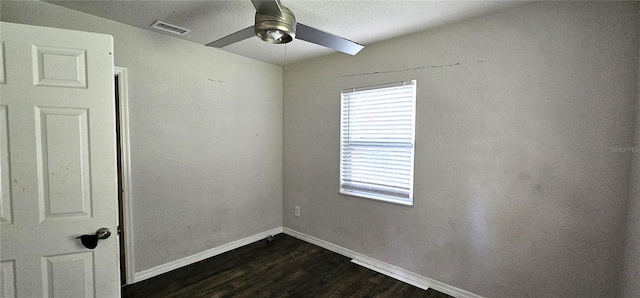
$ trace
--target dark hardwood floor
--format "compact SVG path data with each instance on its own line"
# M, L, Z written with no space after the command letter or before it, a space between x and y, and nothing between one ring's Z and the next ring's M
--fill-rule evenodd
M272 242L262 240L237 249L158 276L147 280L123 287L122 297L417 297L444 298L449 296L431 289L426 291L352 263L349 258L343 256L284 234L277 234Z

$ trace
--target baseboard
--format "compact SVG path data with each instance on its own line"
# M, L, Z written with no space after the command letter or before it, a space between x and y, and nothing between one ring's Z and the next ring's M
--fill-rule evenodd
M378 260L337 245L315 237L287 228L283 228L283 232L286 234L329 250L347 257L352 258L352 262L380 273L423 289L430 288L455 297L462 298L482 298L482 296L463 290L439 281L417 274L407 270Z
M226 244L186 257L155 267L139 272L135 273L133 283L138 282L182 267L232 250L240 247L263 239L270 235L275 235L283 232L283 227L279 227L266 231Z

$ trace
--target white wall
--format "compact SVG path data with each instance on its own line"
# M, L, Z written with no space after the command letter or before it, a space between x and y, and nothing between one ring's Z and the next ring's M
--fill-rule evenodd
M552 2L533 5L368 46L355 57L338 54L289 65L284 78L284 155L283 222L284 226L463 289L488 297L612 297L618 293L624 242L624 229L631 154L612 152L611 147L627 146L633 142L633 119L638 75L637 2ZM340 89L412 79L418 79L414 207L407 207L338 195ZM302 218L293 217L294 205L302 207Z
M0 18L4 21L104 33L114 35L116 65L128 68L133 200L135 267L137 272L150 268L277 227L281 226L282 182L282 71L280 67L246 58L168 36L136 28L43 2L23 1L2 1Z
M622 281L622 296L629 298L640 297L640 61L638 67L637 83L638 85L635 121L635 135L634 142L631 146L633 155L632 169L629 181L630 181L629 194L627 212L628 212L627 223L626 246L624 264L624 271ZM638 17L640 18L640 5L637 8ZM638 56L640 60L640 46L638 49Z

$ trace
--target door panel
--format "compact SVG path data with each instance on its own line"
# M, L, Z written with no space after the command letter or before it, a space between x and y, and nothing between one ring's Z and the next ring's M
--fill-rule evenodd
M11 298L16 297L15 278L15 265L13 259L9 261L4 261L0 262L0 281L2 284L0 287L0 297Z
M48 293L49 297L93 297L94 279L93 274L94 270L93 265L93 252L83 252L53 256L47 256L42 258L43 279L43 292ZM71 280L75 282L69 284L60 284L57 280Z
M1 175L0 186L1 193L0 202L0 225L12 223L12 208L11 183L11 178L9 166L8 128L7 113L7 107L4 105L0 105L0 177Z
M98 228L106 227L115 232L117 228L117 191L112 37L107 35L0 22L5 60L4 84L0 84L0 123L2 190L0 214L2 225L0 244L2 271L0 290L2 295L13 291L19 297L115 297L120 296L119 275L118 236L99 241L95 250L86 249L76 237L85 234L94 234Z
M89 154L87 109L55 108L44 108L36 107L36 138L38 178L41 220L53 220L91 217L91 187Z
M83 88L87 88L86 67L86 49L79 49L56 47L37 45L32 45L33 62L33 73L34 85Z

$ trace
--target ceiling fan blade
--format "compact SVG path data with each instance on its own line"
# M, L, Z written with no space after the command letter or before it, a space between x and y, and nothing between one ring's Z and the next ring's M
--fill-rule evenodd
M226 46L230 44L235 43L248 38L255 36L254 27L255 26L251 26L244 29L229 35L207 44L205 45L207 46L219 48Z
M300 23L297 23L296 32L296 39L300 39L309 42L323 46L348 54L353 55L357 54L364 46L357 43L335 35L310 27Z
M251 0L256 10L259 14L265 14L275 16L282 16L282 10L281 12L280 4L278 0Z

